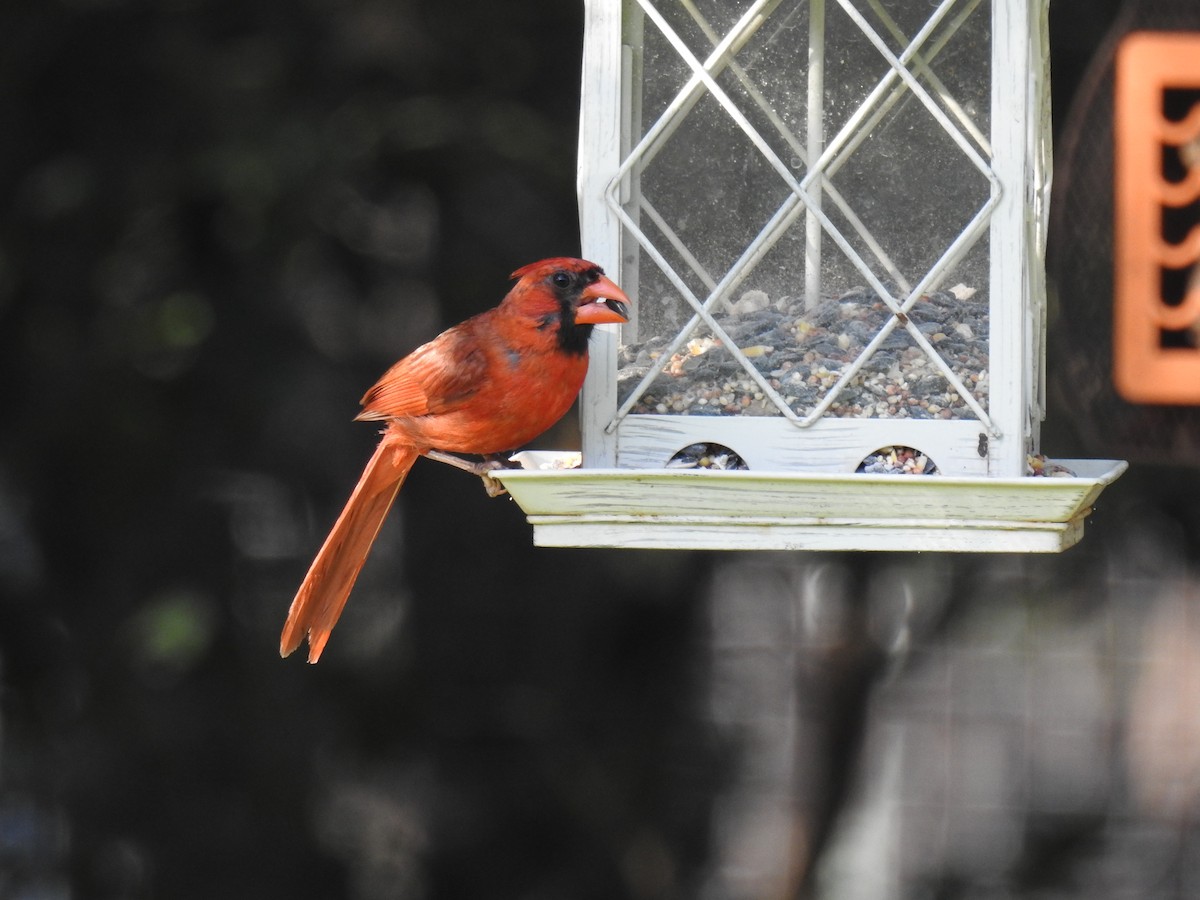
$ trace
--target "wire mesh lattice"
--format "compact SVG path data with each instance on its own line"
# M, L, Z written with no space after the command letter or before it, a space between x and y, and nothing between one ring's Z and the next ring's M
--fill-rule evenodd
M639 261L623 277L643 299L636 329L623 351L617 421L632 412L781 415L801 426L827 415L988 418L987 228L1000 188L988 162L989 4L980 0L885 7L877 2L802 3L758 0L734 15L729 4L662 4L639 0L626 30L642 77L630 109L633 145L608 188L608 203L639 247ZM951 274L965 280L948 289Z

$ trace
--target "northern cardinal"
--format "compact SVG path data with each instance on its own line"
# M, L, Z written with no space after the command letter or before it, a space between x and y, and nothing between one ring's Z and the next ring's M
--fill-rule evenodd
M522 267L510 276L518 281L500 304L451 328L394 364L363 397L357 420L387 422L379 445L293 599L281 636L280 651L285 658L309 637L309 663L317 663L383 521L411 467L421 454L452 462L445 452L490 455L516 449L541 434L566 413L580 390L588 366L587 347L594 324L627 322L629 298L594 263L574 258L551 258Z

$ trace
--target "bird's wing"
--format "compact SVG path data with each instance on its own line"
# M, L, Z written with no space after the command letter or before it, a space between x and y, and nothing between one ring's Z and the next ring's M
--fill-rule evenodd
M360 420L377 420L440 414L456 408L478 391L486 375L487 359L485 351L470 329L459 326L444 333L432 341L420 347L391 367L362 398L362 412L356 417Z

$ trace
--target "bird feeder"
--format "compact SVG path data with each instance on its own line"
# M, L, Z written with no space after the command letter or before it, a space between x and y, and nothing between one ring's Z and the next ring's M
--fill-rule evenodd
M1111 460L1047 460L1039 454L1045 321L1044 246L1051 170L1046 0L587 0L579 168L583 256L600 263L634 300L634 318L618 330L597 329L582 403L583 465L573 469L534 453L534 467L497 475L530 517L538 545L696 548L1057 551L1076 543L1094 499L1126 466Z

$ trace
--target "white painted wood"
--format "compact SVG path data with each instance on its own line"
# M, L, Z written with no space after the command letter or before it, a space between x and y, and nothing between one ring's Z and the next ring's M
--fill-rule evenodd
M1069 519L1124 470L1124 462L1067 460L1062 465L1077 466L1075 477L963 478L924 476L733 471L593 469L540 471L502 470L495 473L530 515L567 514L735 516L813 516L821 518L856 518L967 519L1062 522Z
M621 161L622 90L623 74L629 74L622 53L621 3L610 0L585 0L585 33L581 87L581 111L577 173L582 256L602 266L611 277L621 277L621 225L604 201L604 191ZM612 466L616 458L616 438L602 427L611 420L616 410L618 327L608 325L596 327L589 350L589 373L580 397L584 457L588 465Z
M504 470L495 473L535 526L535 543L546 546L613 546L750 549L843 549L1054 552L1072 545L1082 533L1083 521L1100 493L1126 469L1125 462L1102 460L1059 460L1076 474L1072 477L962 478L915 476L800 474L782 472L595 469L534 471Z
M991 381L989 412L1003 433L991 445L992 473L1002 477L1022 474L1028 453L1037 451L1034 420L1041 415L1034 402L1041 394L1040 386L1042 341L1044 299L1044 227L1034 225L1046 215L1045 200L1048 174L1038 155L1044 152L1046 113L1042 107L1047 95L1044 34L1046 0L994 0L992 7L992 168L1004 188L992 217L990 251L990 347Z
M1049 31L1049 0L1037 0L1032 29L1031 62L1035 76L1029 83L1031 112L1037 119L1031 119L1032 194L1030 216L1027 224L1033 264L1030 268L1030 301L1032 309L1028 322L1034 369L1034 382L1029 404L1030 443L1033 448L1040 448L1040 429L1046 414L1046 355L1047 299L1045 261L1053 177L1051 78Z
M987 475L987 458L979 453L981 437L987 438L980 422L969 420L859 419L827 418L802 431L780 417L748 417L639 415L628 418L619 432L617 463L621 468L656 469L665 467L669 459L682 448L698 442L718 442L737 452L752 470L853 473L864 458L884 446L905 446L919 450L935 461L942 475Z
M543 547L599 547L636 549L749 550L816 551L969 552L1023 552L1054 553L1068 549L1083 537L1084 514L1067 523L1009 528L993 523L954 522L946 525L923 523L835 522L825 521L810 524L678 523L667 520L599 521L594 519L530 518L534 528L534 544Z

